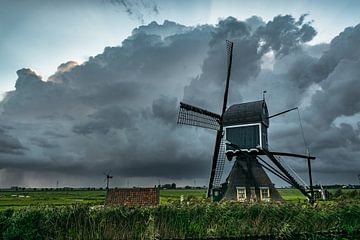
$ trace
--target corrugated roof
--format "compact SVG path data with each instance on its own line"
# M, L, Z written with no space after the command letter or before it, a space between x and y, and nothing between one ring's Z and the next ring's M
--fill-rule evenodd
M224 126L228 126L245 124L256 123L262 123L268 126L269 124L268 115L268 111L265 100L261 100L259 101L249 102L238 104L233 105L228 108L224 114L222 122Z

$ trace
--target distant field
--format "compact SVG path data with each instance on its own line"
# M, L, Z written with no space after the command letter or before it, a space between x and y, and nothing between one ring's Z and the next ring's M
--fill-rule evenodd
M299 190L295 189L278 189L278 190L280 194L283 198L285 200L290 202L294 202L305 201L306 199L305 197Z
M205 199L206 197L206 190L204 189L169 189L165 190L161 190L160 193L160 203L163 204L168 203L166 202L180 200L181 196L183 196L184 201L189 200L194 198L199 199Z
M88 203L94 205L102 205L104 202L106 191L104 190L86 191L75 190L73 191L22 191L4 192L0 192L0 209L9 208L17 208L32 205L65 205L81 203ZM192 199L205 199L206 195L206 189L169 189L160 191L160 203L165 204L172 201L180 200L180 197L183 196L185 202ZM278 189L278 190L284 199L290 202L295 202L304 201L305 197L296 189Z
M4 192L0 192L0 208L4 208L13 207L17 208L32 205L64 205L80 203L88 203L96 205L104 204L105 191L95 190L97 191L32 191L28 192L24 191Z

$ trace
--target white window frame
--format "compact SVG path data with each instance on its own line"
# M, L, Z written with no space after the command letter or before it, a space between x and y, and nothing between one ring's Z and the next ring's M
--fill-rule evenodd
M268 187L262 187L258 188L260 189L260 197L261 201L269 202L270 200L270 188ZM267 190L267 197L265 198L264 199L263 192L262 190Z
M236 187L236 189L237 201L242 202L246 201L247 195L246 191L246 187ZM244 198L240 198L239 195L239 191L243 191L244 193Z

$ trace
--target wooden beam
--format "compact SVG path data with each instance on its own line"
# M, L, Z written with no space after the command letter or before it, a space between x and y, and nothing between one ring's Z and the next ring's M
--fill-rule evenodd
M309 159L314 160L317 158L313 156L309 156L300 154L291 153L281 152L267 151L273 155L284 156L299 158Z

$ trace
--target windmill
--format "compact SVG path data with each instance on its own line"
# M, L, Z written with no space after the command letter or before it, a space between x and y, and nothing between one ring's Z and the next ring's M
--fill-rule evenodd
M109 188L109 185L110 179L114 178L112 177L114 176L110 175L111 171L106 172L108 173L104 173L102 174L106 176L105 177L104 181L106 181L106 190L110 189Z
M282 199L264 169L265 169L296 188L308 198L311 203L314 199L312 186L311 167L310 161L316 158L309 155L309 151L307 155L271 151L269 148L267 130L269 126L269 119L297 109L298 108L294 108L269 116L264 94L262 100L258 101L236 104L227 108L227 103L232 62L233 50L233 42L226 41L228 60L226 81L221 114L214 113L204 109L181 102L177 123L211 129L216 131L216 136L209 181L207 195L215 201L223 199L228 199L242 201L281 201ZM308 159L310 186L307 188L298 182L303 180L287 165L282 161L282 156ZM230 161L235 158L234 163L225 183L220 184L225 163L226 158ZM270 163L261 158L262 154L270 160Z

